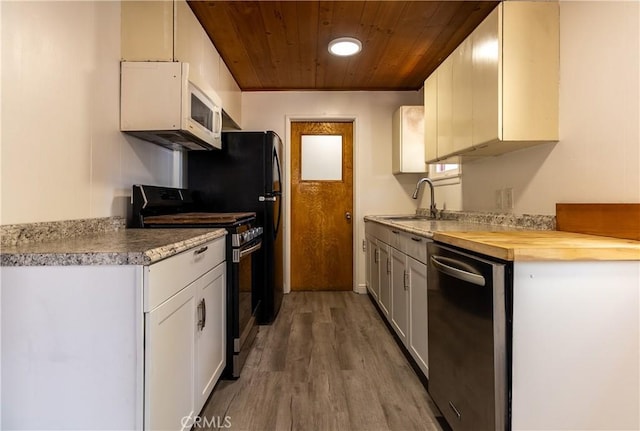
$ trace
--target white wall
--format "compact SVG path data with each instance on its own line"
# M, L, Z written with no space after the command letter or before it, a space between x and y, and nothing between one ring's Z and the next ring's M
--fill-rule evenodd
M2 65L1 92L2 97L1 130L1 202L0 223L9 224L125 215L131 184L138 183L173 185L173 152L143 141L120 134L119 126L120 1L101 2L12 2L0 1L1 15Z
M364 238L364 215L387 213L414 213L417 208L417 201L410 199L419 175L393 176L391 164L391 127L392 115L398 106L422 104L422 94L418 92L333 92L250 92L242 94L242 109L243 130L273 130L279 134L284 141L287 136L287 119L355 119L354 140L354 214L355 226L354 245L356 261L354 276L357 285L364 286L364 256L361 245ZM290 150L285 140L285 156L288 161Z
M462 209L472 211L493 211L495 189L512 187L514 192L514 213L555 214L555 203L560 202L640 202L640 1L560 1L560 141L556 144L549 144L463 165Z

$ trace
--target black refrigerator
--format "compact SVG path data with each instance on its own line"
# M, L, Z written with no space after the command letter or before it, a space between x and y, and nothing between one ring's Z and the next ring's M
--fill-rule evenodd
M280 137L272 131L248 132L235 131L222 133L222 149L218 151L192 151L188 153L187 171L188 185L199 205L207 211L220 212L257 212L257 225L264 227L262 249L254 256L255 301L261 301L256 318L259 324L270 324L276 317L282 301L284 284L284 258L283 254L284 224L283 183L281 159L283 149Z

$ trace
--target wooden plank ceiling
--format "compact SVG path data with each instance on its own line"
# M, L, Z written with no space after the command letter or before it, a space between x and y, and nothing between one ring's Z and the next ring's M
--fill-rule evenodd
M416 90L422 87L424 80L471 32L493 9L500 1L231 1L197 1L188 2L243 91L282 90ZM362 53L352 57L336 57L329 54L327 46L332 39L346 36L355 37L363 43Z

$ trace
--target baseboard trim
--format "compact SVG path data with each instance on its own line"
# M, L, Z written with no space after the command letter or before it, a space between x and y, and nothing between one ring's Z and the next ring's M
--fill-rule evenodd
M358 284L353 291L359 294L367 294L367 291L366 284Z

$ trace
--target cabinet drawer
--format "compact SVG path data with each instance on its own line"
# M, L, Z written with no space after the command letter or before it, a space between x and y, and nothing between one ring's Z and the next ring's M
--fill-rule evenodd
M409 256L413 258L418 261L426 264L427 260L427 244L430 240L427 239L418 235L413 234L405 233L404 237L405 247L406 248L405 253Z
M390 230L386 227L378 223L374 222L367 222L365 226L366 235L367 234L379 240L388 244L389 242L389 238Z
M402 252L406 252L406 242L409 240L406 233L398 229L394 228L389 228L389 245L398 250Z
M151 265L145 268L144 289L143 299L144 305L144 312L150 311L165 301L173 295L217 265L225 260L225 239L222 237L210 242L203 244Z

